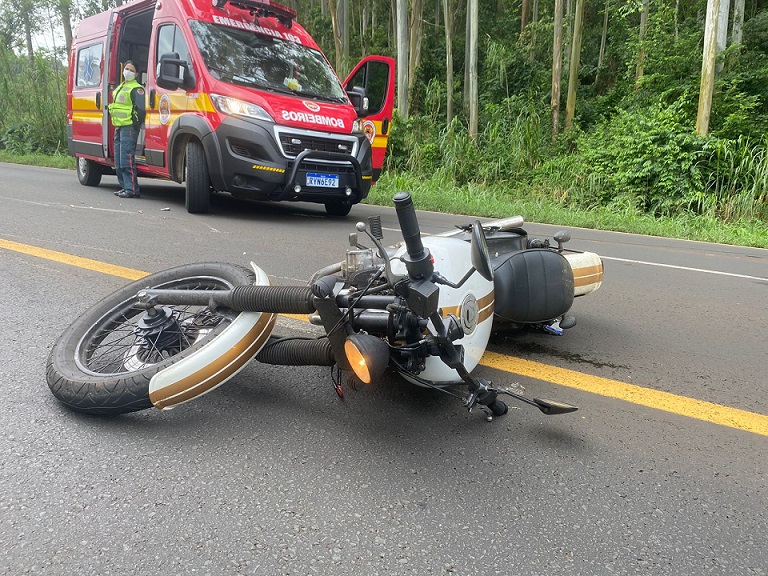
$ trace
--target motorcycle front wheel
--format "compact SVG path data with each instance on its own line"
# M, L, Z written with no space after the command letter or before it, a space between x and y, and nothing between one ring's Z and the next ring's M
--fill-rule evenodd
M256 278L255 273L241 266L219 263L202 263L182 266L147 276L120 289L102 300L74 321L59 338L51 350L47 365L47 379L49 387L56 398L73 410L94 414L118 414L132 412L152 407L149 397L149 382L155 374L214 341L239 313L219 307L214 311L204 306L162 306L150 319L145 309L138 306L137 293L143 289L154 288L189 290L231 289L236 286L252 284Z

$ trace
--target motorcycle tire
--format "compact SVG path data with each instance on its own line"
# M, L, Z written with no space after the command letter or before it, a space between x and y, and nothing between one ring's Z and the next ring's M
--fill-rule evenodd
M148 276L125 286L102 300L74 321L54 344L47 362L47 379L49 387L56 398L71 409L80 412L105 415L128 413L153 407L149 397L149 382L155 374L214 341L239 313L221 308L213 311L204 306L163 306L171 315L172 322L163 328L160 335L153 335L154 341L137 335L136 328L146 311L136 306L138 291L149 288L204 290L232 288L236 286L252 284L256 278L254 272L241 266L221 263L201 263L177 267Z

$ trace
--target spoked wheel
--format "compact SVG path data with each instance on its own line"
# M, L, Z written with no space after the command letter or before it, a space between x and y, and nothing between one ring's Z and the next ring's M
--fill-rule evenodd
M227 264L194 264L179 267L148 276L124 287L101 301L70 325L55 344L48 359L47 378L50 389L56 398L74 410L96 414L115 414L131 412L151 407L149 384L152 376L202 347L211 344L239 313L220 308L214 311L204 306L158 306L148 311L138 306L137 294L141 289L156 288L187 290L228 289L238 285L252 284L256 278L253 272L243 267Z

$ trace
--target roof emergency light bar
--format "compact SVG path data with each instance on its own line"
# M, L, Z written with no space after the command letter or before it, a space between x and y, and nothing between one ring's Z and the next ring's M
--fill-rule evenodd
M259 17L272 17L277 19L279 23L288 28L291 28L293 21L296 17L295 11L270 0L212 0L212 5L216 8L222 8L228 3L235 7L251 11L254 16Z

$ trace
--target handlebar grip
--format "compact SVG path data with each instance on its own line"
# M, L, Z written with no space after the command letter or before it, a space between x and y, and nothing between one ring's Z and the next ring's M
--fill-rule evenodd
M407 192L398 192L393 199L398 219L408 254L412 260L418 260L424 257L424 249L421 238L419 226L411 195Z

